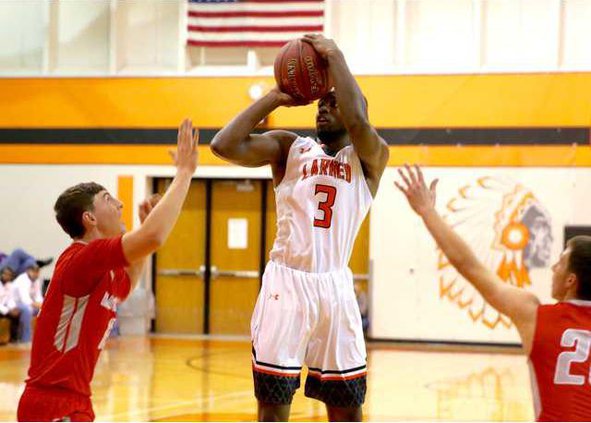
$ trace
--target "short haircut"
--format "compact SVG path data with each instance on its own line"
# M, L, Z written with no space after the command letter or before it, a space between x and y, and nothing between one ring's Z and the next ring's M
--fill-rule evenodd
M568 270L576 275L578 283L577 294L577 298L584 300L591 300L591 236L582 235L571 238L568 242L567 245L570 250L570 254L568 262Z
M87 183L81 183L65 190L58 198L54 206L54 210L56 215L56 219L64 231L73 239L83 237L85 233L85 229L81 219L84 212L94 210L93 204L95 195L106 188L92 181Z

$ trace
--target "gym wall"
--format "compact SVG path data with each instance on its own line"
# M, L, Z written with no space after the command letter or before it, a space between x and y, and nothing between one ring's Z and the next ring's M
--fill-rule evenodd
M523 283L524 251L496 251L491 241L508 223L517 222L540 231L551 230L550 260L527 270L529 282L522 284L547 299L550 281L549 266L562 247L562 227L566 224L589 225L590 210L584 200L591 187L589 133L591 118L591 74L577 73L545 74L390 76L363 76L358 79L369 100L371 121L392 138L390 162L372 212L370 236L373 277L371 284L371 336L380 339L410 339L509 343L517 341L514 331L507 328L502 319L492 327L497 316L478 317L479 298L459 295L462 280L450 288L453 277L439 262L435 246L392 184L396 166L413 161L426 166L428 177L441 177L439 208L443 211L464 186L481 187L467 209L487 211L486 219L467 220L462 230L497 270L505 257L509 260L504 269L511 278L516 267ZM248 89L253 83L271 84L268 78L59 78L0 79L0 88L4 101L0 102L0 188L3 195L3 222L17 222L3 227L1 236L3 249L25 246L38 256L56 256L69 242L52 218L52 206L58 194L66 187L84 180L95 180L114 193L120 192L122 177L133 176L130 194L128 178L124 194L132 198L134 214L138 203L149 191L151 178L173 174L166 151L175 139L175 127L185 115L205 130L204 143L237 112L249 104ZM268 168L248 169L229 166L213 156L205 144L201 149L198 177L270 177ZM268 119L267 128L312 128L315 107L280 109ZM521 208L503 209L505 196ZM498 222L493 219L501 212L511 216ZM486 233L488 245L478 240ZM495 189L486 188L491 180Z

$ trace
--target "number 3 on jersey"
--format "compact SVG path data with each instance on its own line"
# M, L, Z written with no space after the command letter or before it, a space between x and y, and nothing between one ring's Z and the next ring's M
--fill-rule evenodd
M315 187L315 195L321 193L326 194L326 198L324 201L320 201L318 206L318 210L322 211L324 215L322 219L314 219L314 226L321 228L331 228L333 210L331 209L334 205L336 198L337 191L336 187L328 185L318 184Z

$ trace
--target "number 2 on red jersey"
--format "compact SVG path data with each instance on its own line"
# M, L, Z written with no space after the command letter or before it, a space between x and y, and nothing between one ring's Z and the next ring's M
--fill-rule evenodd
M585 363L589 358L591 347L591 331L574 329L567 329L563 334L561 340L561 346L569 348L575 347L575 351L565 351L559 354L555 370L554 383L562 385L582 385L586 382L591 382L590 370L585 375L573 374L570 367L572 363Z

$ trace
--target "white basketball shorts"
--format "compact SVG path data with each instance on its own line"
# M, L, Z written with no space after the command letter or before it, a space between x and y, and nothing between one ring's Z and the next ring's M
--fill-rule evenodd
M309 273L288 268L271 261L267 265L263 278L263 282L251 322L251 332L253 347L253 372L256 398L266 404L283 405L290 404L294 393L300 385L300 373L304 364L309 368L305 388L305 395L320 400L333 407L358 407L364 402L366 387L366 352L360 313L354 291L352 274L349 268L329 273Z

